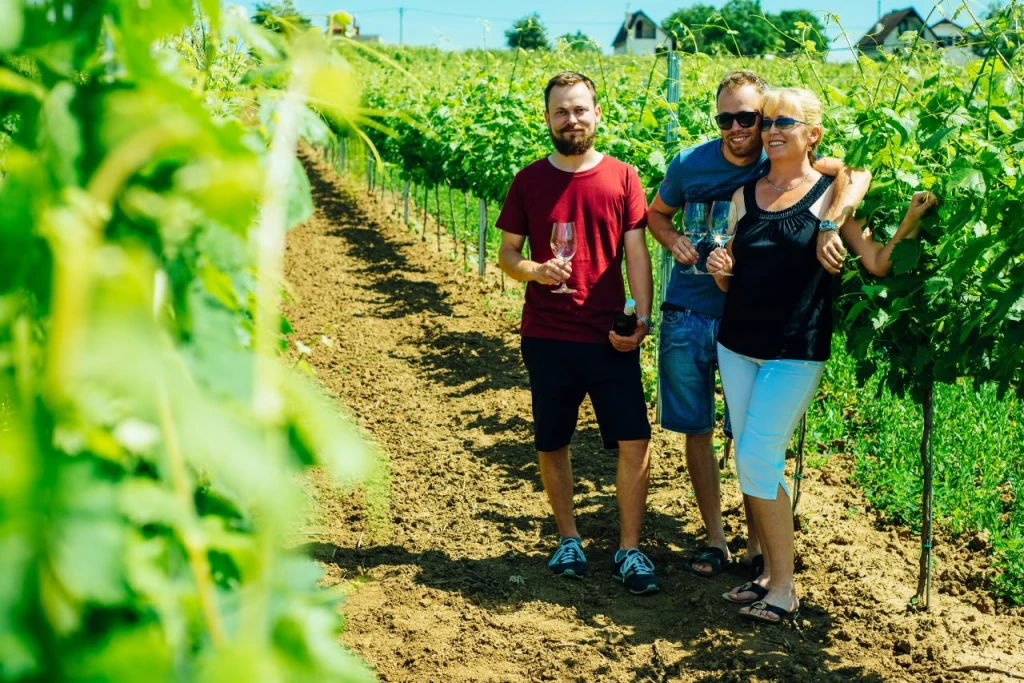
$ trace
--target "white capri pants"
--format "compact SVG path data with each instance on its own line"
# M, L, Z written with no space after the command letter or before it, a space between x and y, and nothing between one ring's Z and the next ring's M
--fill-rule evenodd
M735 353L718 343L719 370L726 400L730 408L736 451L736 467L741 490L744 494L763 499L776 500L779 485L790 495L784 479L785 452L796 427L816 392L824 369L824 362L782 359L778 360L762 360Z

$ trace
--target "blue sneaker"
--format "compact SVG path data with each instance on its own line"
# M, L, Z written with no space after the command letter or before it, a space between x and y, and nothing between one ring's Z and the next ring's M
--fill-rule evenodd
M660 591L660 582L654 572L654 564L638 548L631 548L626 550L619 550L615 553L613 561L613 578L622 582L631 593L638 595Z
M549 567L555 575L577 578L581 578L585 575L587 561L583 552L581 539L576 537L563 537L558 548L554 553L548 563Z

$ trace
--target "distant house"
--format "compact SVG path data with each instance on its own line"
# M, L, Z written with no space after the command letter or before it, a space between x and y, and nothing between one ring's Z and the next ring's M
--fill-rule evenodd
M944 47L947 59L956 63L964 64L978 58L968 45L969 37L962 27L947 19L943 19L930 27L937 39L940 46Z
M380 35L362 33L359 26L357 17L341 10L328 16L328 23L326 32L329 37L345 37L359 42L380 44L383 42Z
M614 54L653 55L660 51L674 48L673 42L663 29L643 11L627 12L624 21L612 43Z
M977 57L964 44L966 40L966 34L962 28L950 21L944 19L930 26L925 26L924 21L913 7L891 12L880 18L873 28L861 38L856 47L866 56L873 58L880 58L882 52L893 55L901 46L899 37L908 31L916 31L920 36L920 40L944 48L946 59L963 64Z

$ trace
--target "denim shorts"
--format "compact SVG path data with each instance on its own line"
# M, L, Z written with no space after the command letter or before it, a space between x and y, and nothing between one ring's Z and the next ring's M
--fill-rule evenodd
M703 434L712 431L715 425L715 372L718 365L716 341L720 318L691 311L663 311L660 327L659 368L659 388L662 404L662 426L668 430L686 434ZM731 437L731 427L727 405L725 411L725 433Z

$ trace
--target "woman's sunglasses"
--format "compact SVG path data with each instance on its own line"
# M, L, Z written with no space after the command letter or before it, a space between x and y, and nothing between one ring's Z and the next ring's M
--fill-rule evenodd
M741 128L749 128L755 125L760 114L757 112L744 111L735 113L720 113L714 117L720 129L727 130L731 128L734 120L739 123Z
M764 116L761 120L761 127L762 131L766 132L774 125L778 130L783 131L788 130L799 124L807 125L805 124L807 123L790 117L781 117L773 119Z

